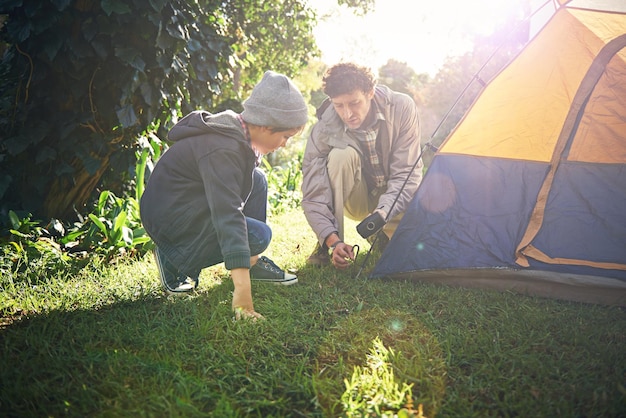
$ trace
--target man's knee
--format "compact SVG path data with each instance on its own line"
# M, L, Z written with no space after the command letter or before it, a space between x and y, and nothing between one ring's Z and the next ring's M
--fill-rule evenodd
M360 171L360 157L358 151L349 146L345 148L333 148L329 153L327 159L327 165L329 173L331 176L339 174L343 169L349 169L351 172Z
M386 234L389 239L391 239L404 215L404 213L400 213L393 218L387 222L383 228L383 232Z

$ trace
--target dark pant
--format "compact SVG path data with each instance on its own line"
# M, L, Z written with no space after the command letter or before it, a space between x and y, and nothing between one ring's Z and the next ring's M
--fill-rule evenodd
M253 174L253 187L250 195L244 206L243 212L246 217L249 245L252 256L260 254L269 246L272 236L272 232L266 222L268 185L266 176L260 169L256 168Z
M243 211L246 220L250 252L252 256L261 254L269 246L272 236L272 232L270 228L266 223L267 199L268 188L266 175L258 168L253 171L253 187L250 195L245 203ZM212 266L223 262L221 250L216 238L213 244L209 250L210 255L204 267ZM178 274L183 274L190 277L197 278L201 271L188 272L184 273L180 270ZM162 263L171 263L161 252L160 254Z

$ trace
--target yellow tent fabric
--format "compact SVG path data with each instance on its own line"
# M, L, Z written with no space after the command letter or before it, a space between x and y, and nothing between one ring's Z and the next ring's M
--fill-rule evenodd
M552 159L555 146L575 95L598 52L610 41L626 32L626 15L563 7L559 9L533 42L507 67L490 82L490 88L484 92L441 147L440 152L547 162ZM626 145L611 127L617 125L613 120L620 117L610 109L613 105L623 107L626 96L624 84L619 81L626 79L626 51L622 50L611 61L605 78L595 91L596 97L607 94L613 97L613 101L601 100L596 104L591 102L578 134L579 138L571 151L572 158L605 162L607 158L621 158L626 150ZM582 38L585 42L572 42ZM486 142L479 138L490 138Z
M568 155L568 160L595 163L623 163L626 159L626 141L623 140L625 119L623 111L626 107L626 49L622 49L620 53L613 57L606 69L605 74L599 81L595 88L593 93L588 102L584 113L582 117Z

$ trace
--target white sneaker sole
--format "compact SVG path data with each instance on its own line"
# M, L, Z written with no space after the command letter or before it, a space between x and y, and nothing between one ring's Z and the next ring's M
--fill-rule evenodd
M286 278L282 280L279 281L267 279L259 279L251 278L252 281L270 283L278 285L286 285L284 286L292 285L298 283L298 279L294 276L293 278Z
M181 296L188 295L194 291L196 287L190 283L185 283L174 288L173 288L166 282L165 277L165 272L157 254L158 248L153 253L156 264L158 269L161 286L163 290L167 295L172 296Z

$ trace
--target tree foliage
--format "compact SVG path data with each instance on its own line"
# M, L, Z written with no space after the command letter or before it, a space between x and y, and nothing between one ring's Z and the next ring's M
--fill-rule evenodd
M316 17L303 0L202 0L190 2L185 0L1 0L0 11L5 20L0 35L4 51L0 67L0 210L25 209L46 217L70 218L75 208L79 211L105 178L123 182L134 165L137 135L151 125L164 130L181 114L200 107L214 111L237 102L268 68L292 75L317 52L311 30Z
M373 11L375 7L376 0L337 0L338 5L344 5L352 9L353 13L357 15L361 16Z
M404 62L391 59L379 69L379 82L386 85L395 91L405 93L417 99L418 93L419 91L428 80L428 74L418 74Z

